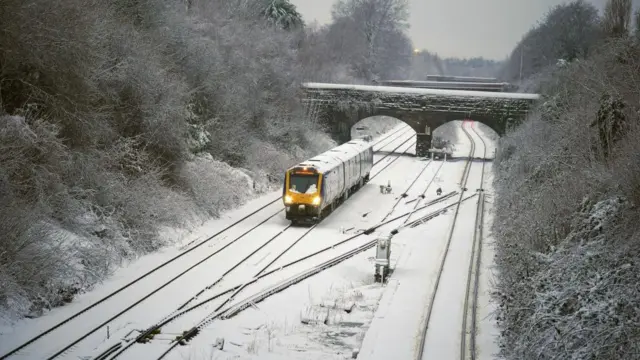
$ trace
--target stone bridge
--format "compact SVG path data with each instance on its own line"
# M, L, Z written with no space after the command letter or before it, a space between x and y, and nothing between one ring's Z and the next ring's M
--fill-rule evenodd
M349 141L351 127L360 120L373 116L390 116L403 121L417 132L416 152L417 156L427 156L433 130L449 121L469 119L483 123L501 135L505 134L506 130L522 121L539 98L538 94L453 90L336 84L312 83L304 83L303 88L302 101L306 104L309 110L315 112L326 129L339 144Z

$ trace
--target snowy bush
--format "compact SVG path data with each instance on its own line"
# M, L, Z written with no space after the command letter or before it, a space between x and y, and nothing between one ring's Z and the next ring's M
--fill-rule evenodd
M200 156L185 164L180 175L184 178L185 183L184 187L187 188L199 209L205 210L209 216L218 216L221 211L227 210L238 204L242 203L248 199L253 193L253 180L245 173L222 162L214 160L211 156Z
M638 205L640 201L640 150L637 139L640 134L640 86L635 78L640 50L637 44L624 39L610 41L593 50L591 56L555 69L553 75L540 83L543 99L529 119L501 140L495 166L496 216L493 230L497 239L497 263L499 274L495 295L500 305L498 316L501 329L501 356L510 359L612 359L635 358L640 351L637 344L640 339L640 312L637 305L640 250L638 238L640 234Z

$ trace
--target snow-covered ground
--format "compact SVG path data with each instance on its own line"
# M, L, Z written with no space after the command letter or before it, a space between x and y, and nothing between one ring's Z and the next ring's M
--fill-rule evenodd
M406 218L400 218L380 228L374 233L349 239L359 231L409 212L436 198L435 190L440 186L444 194L458 190L465 161L431 162L411 156L393 154L383 158L389 150L414 154L414 132L403 123L386 134L396 133L373 148L383 152L374 156L374 161L382 160L373 168L371 181L314 229L289 228L279 200L253 216L73 320L11 358L20 359L46 358L93 328L99 329L63 355L70 358L97 354L125 337L131 338L173 313L184 303L189 307L265 272L274 272L243 289L229 303L235 303L336 256L374 240L377 235L401 226ZM415 228L401 230L393 239L391 258L395 270L388 284L381 285L373 281L375 249L370 249L262 301L229 319L211 321L188 345L175 348L165 359L339 359L350 358L353 350L362 348L360 358L409 359L416 349L422 318L444 247L453 212L449 211ZM281 196L277 191L261 197L184 237L176 246L134 262L93 291L80 296L71 304L51 311L43 317L0 328L0 356L41 332L72 315L169 259L199 244L215 233ZM441 281L442 300L437 301L439 316L434 310L426 343L431 345L433 331L459 340L461 302L451 300L464 293L473 226L476 199L472 198L461 206L458 226ZM120 359L157 359L176 336L196 325L226 300L226 295L169 322L149 344L135 344ZM478 352L483 360L496 352L492 344L496 333L488 293L491 276L488 266L492 261L489 233L485 232L478 313ZM183 272L182 276L112 321L106 320ZM458 201L455 196L412 214L412 220ZM467 136L459 133L456 149L464 157L468 152ZM480 162L472 166L469 184L479 182ZM454 345L436 358L448 358L460 348ZM393 189L392 194L381 194L378 186L390 184ZM326 248L327 250L294 265L289 263ZM226 339L223 351L213 347L217 337ZM489 209L492 190L486 177L485 186ZM485 136L489 151L494 147ZM478 186L469 186L469 194ZM492 221L488 213L484 220Z

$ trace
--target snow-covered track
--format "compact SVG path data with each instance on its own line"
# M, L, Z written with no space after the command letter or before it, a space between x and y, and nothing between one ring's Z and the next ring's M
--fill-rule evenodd
M387 146L395 141L405 135L412 130L409 126L405 126L407 127L402 127L398 130L394 131L393 133L378 141L374 146L377 146L378 148L373 150L380 153L381 149ZM401 133L390 140L383 145L380 145L382 142L401 131Z
M467 186L476 151L476 145L475 141L469 132L464 126L465 122L463 122L461 127L470 142L470 148L467 160L461 176L460 187L461 185L460 199L457 203L446 240L446 243L433 288L429 299L427 312L418 347L416 359L420 360L424 358L428 332L433 311L438 293L440 283L445 267L447 256L450 252L450 246L453 240L462 201L464 194L468 191ZM467 328L467 322L472 272L479 268L480 256L479 258L480 250L476 251L476 247L482 245L479 239L478 226L482 226L482 213L484 198L482 191L484 172L484 159L486 156L486 147L482 138L478 135L482 143L484 149L482 159L482 172L478 192L478 204L476 210L476 222L474 225L474 230L467 284L465 291L465 295L462 322L460 353L460 359L464 360L467 356L467 350L466 341L468 337L471 345L475 346L475 310L471 312L472 319L468 322L472 324L473 330ZM477 292L478 274L476 274L473 294L477 299ZM476 300L472 300L473 306L476 307ZM475 354L475 348L470 353Z
M208 290L212 289L224 279L228 275L233 271L243 264L257 253L273 242L275 240L292 227L292 225L288 224L281 230L239 261L218 277L218 279L208 286L204 288L194 296L178 308L177 311L181 310L188 306L189 304L198 299L198 297ZM311 229L310 229L297 239L292 246L306 236ZM277 258L270 263L270 264L274 262Z
M441 160L441 163L434 175L427 185L422 193L414 200L415 202L411 213L405 219L403 223L404 224L408 223L413 214L413 212L415 212L422 200L424 200L426 192L428 191L432 184L438 176L439 173L445 162Z
M400 148L404 146L413 139L413 136L408 138L401 143L392 150L386 153L384 156L373 163L374 166L380 163L385 159L392 155L396 154L396 157L392 159L389 163L374 175L372 175L370 179L371 179L388 167L392 163L396 161L399 157L397 152ZM407 153L416 143L415 139L414 141L407 146L399 155L403 155Z
M169 315L137 336L132 340L126 343L119 343L112 346L105 350L96 357L96 359L115 359L137 343L142 342L152 334L168 324L184 315L197 309L226 295L226 299L220 304L196 326L187 331L183 337L177 340L176 343L172 344L171 349L177 345L181 340L189 338L197 333L199 328L204 327L212 321L219 318L223 313L227 314L228 304L242 291L248 286L253 284L264 278L283 270L291 267L325 252L332 250L338 246L345 244L361 236L370 234L378 228L409 215L409 212L391 219L372 227L361 233L352 236L337 243L300 258L271 270L267 271L272 264L312 231L316 227L313 226L308 229L290 246L280 253L268 264L259 270L254 276L244 283L233 286L199 302L185 309L183 304L180 309ZM452 192L433 200L426 204L418 210L422 210L455 196L456 192ZM371 246L362 249L362 251L370 248L375 245L375 240L367 243ZM436 212L437 214L454 205L452 204ZM241 261L244 261L250 257L247 257ZM276 294L273 292L268 295ZM281 288L278 292L285 288Z
M318 265L313 266L287 279L265 289L231 305L224 307L229 301L221 305L195 325L183 333L181 337L172 342L169 347L158 359L162 359L183 341L188 340L195 336L205 327L217 319L227 319L236 315L245 309L258 303L273 295L282 291L289 287L344 261L375 246L378 239L373 239L328 260ZM255 283L261 279L282 270L298 264L319 254L332 250L336 247L344 244L362 236L371 234L377 229L407 216L411 213L408 212L378 224L361 233L352 236L337 243L293 261L270 271L258 274L243 284L216 295L218 297L231 291L235 291L228 299L232 299L240 293L247 286ZM444 201L456 195L456 191L432 200L417 210L422 210ZM427 215L431 219L459 203L454 203L445 206ZM466 198L463 198L459 201L465 201L475 196L475 194Z
M399 195L397 200L392 207L385 217L381 220L384 222L395 210L397 206L407 195L407 194L415 184L420 178L424 172L429 166L432 162L432 160L429 160L423 167L416 177L414 179L405 190ZM435 177L437 174L433 176ZM426 188L425 191L426 193Z
M381 173L388 167L400 158L400 156L405 154L409 152L409 151L416 143L415 139L414 141L409 144L401 153L390 161L381 169L374 174L373 173L370 177L370 181ZM391 152L380 159L374 163L374 166L378 164L384 160L386 158L392 154L393 154L401 147L411 140L411 138L410 138L404 142L397 147Z
M463 322L461 328L461 338L460 359L464 360L468 359L475 360L477 352L476 345L477 311L479 280L481 258L484 216L484 189L483 191L486 153L486 144L478 132L473 127L472 130L482 143L484 148L481 174L480 179L480 188L476 211L471 258L469 265L463 315Z
M86 314L99 305L107 301L123 291L184 256L194 251L226 231L234 227L270 206L280 199L278 198L266 204L214 234L193 247L164 262L97 301L78 312L39 334L7 353L0 356L0 360L3 360L17 354L22 350L37 343L40 340L57 330L62 331L65 325L72 325L73 320L80 321L80 317ZM51 356L47 360L54 359L68 350L104 326L111 321L117 318L138 304L151 296L195 267L196 266L192 266L144 297L129 306L81 337L75 340ZM206 259L211 258L227 247L227 245L211 254ZM276 215L282 210L277 211L270 218Z
M123 353L134 344L142 341L147 338L154 332L183 315L224 296L230 294L214 311L218 311L223 307L248 285L253 283L253 281L245 284L236 286L214 296L208 298L192 306L188 306L200 297L205 292L212 289L222 281L226 276L245 262L286 231L292 227L288 225L283 229L252 252L234 265L224 273L214 282L197 293L181 306L160 321L143 332L132 341L123 345L121 343L114 345L101 353L97 358L106 359L114 359ZM253 279L260 279L266 276L282 269L288 267L320 253L326 250L317 252L311 255L270 271L266 272L268 268L272 265L299 242L314 229L318 225L314 225L306 231L291 244L274 258L256 274L254 275ZM243 237L280 213L283 209L282 208L268 218L241 235L239 238L232 240L232 243ZM412 139L412 137L409 137L396 147L388 154L374 163L374 166L381 162ZM381 173L399 157L396 157L382 168L376 175ZM405 149L401 154L407 153L416 141ZM405 130L401 135L407 135ZM331 247L332 248L340 244L336 244ZM392 141L398 140L399 136ZM99 326L103 327L106 323Z
M187 305L198 298L204 292L211 289L221 281L226 276L260 251L274 240L279 237L287 230L291 228L291 225L287 225L279 232L264 243L259 247L239 261L224 273L212 284L208 286L189 300L189 301L181 306L174 312L166 317L158 323L152 326L140 334L132 341L114 351L111 347L97 357L105 359L114 359L123 353L136 343L142 342L155 332L160 330L164 326L184 315L202 306L220 298L225 295L230 294L224 301L215 308L214 313L218 312L242 290L247 285L237 285L189 307ZM257 278L264 273L267 268L288 251L296 244L309 234L316 226L316 224L308 229L289 246L282 251L270 262L260 270L253 278ZM107 352L110 353L107 357Z

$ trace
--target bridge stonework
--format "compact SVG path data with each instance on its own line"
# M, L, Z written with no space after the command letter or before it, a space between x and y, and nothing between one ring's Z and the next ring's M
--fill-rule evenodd
M538 97L534 94L520 94L468 91L455 91L397 88L378 86L367 86L307 83L303 88L303 101L310 109L318 114L319 120L335 141L342 143L350 140L351 127L359 121L367 117L384 115L399 119L414 129L417 134L416 141L416 156L427 156L431 143L431 135L434 129L450 121L470 119L487 125L500 135L504 135L508 128L518 124L525 118Z

